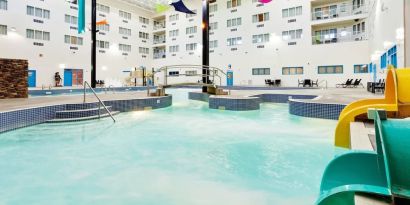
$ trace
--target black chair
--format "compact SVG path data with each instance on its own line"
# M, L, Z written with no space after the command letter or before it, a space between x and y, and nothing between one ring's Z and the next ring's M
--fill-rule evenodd
M265 79L265 85L271 86L272 85L272 81L269 79Z
M351 87L356 88L361 84L361 80L363 79L356 79L355 81L351 86Z
M281 86L281 80L280 79L276 79L275 81L275 85L279 87Z
M298 86L299 88L302 84L302 87L304 85L304 81L302 80L301 82L298 78Z
M380 92L384 93L385 89L385 82L384 78L382 82L380 78L379 83L376 83L374 86L374 90Z
M336 88L342 87L345 88L351 85L353 81L353 79L346 79L348 80L344 83L340 84L336 84Z
M318 87L318 78L316 81L312 81L312 88L314 86Z
M312 81L309 79L304 79L303 86L303 87L307 86L312 87Z

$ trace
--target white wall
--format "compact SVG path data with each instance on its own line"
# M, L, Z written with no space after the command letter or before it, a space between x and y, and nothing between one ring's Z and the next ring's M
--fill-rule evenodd
M369 19L370 21L370 26L369 57L373 63L376 63L378 72L377 73L377 78L383 78L387 70L380 70L380 56L384 53L390 48L394 45L397 45L398 61L398 68L404 67L404 47L403 34L404 23L403 4L403 0L375 0L372 5L372 12Z
M62 77L64 68L60 68L60 64L64 64L66 68L84 69L84 80L90 80L91 56L91 37L89 29L85 34L77 34L77 31L70 29L70 24L64 22L65 13L77 17L77 10L70 9L70 4L64 1L34 1L14 0L8 2L8 11L0 10L0 24L7 25L9 30L7 36L0 36L0 57L5 58L29 59L29 68L37 71L37 86L54 84L54 73L59 71ZM150 47L152 43L148 42L145 46L138 37L138 30L144 30L139 23L138 18L140 15L150 17L150 13L144 11L128 5L116 3L114 1L100 0L99 3L109 5L111 12L106 16L107 20L110 25L110 32L105 36L97 35L97 40L105 40L110 42L110 49L104 54L97 52L97 79L111 82L122 79L123 74L122 71L130 68L150 65L152 57L142 58L138 51L138 46ZM26 5L47 9L51 11L51 19L43 19L26 15ZM51 41L39 41L26 38L26 28L50 32ZM69 35L83 37L84 41L83 45L77 46L79 49L75 51L69 49L71 45L64 43L64 35ZM118 14L118 8L132 13L132 20L127 23L123 23ZM124 56L118 50L118 43L123 43L132 45L132 51L128 56ZM132 29L132 36L127 40L123 39L118 30L119 25ZM87 1L86 11L87 15L86 22L87 27L90 23L90 2ZM34 46L32 42L40 42L44 43L44 47ZM45 22L42 24L33 22L33 19L40 19ZM150 22L146 32L150 33L152 29L152 22ZM17 32L9 31L13 26ZM105 19L98 16L98 20Z
M226 9L226 1L217 1L218 7L217 12L211 14L210 23L218 21L218 29L213 31L214 35L210 35L210 40L218 40L218 46L210 55L210 65L227 70L230 63L234 71L234 85L264 85L264 79L282 79L283 86L297 86L297 80L307 78L322 81L324 86L326 80L331 87L349 78L361 78L365 81L369 80L369 76L365 74L354 74L353 69L354 64L368 64L368 41L330 44L322 45L312 45L312 28L310 1L299 1L277 0L260 7L250 1L242 1L242 5L236 8L236 13ZM170 43L170 38L167 38L167 50L170 45L180 44L180 52L174 57L167 54L167 59L153 60L154 67L159 67L168 64L201 64L201 51L199 45L198 52L191 56L185 50L185 44L193 42L202 43L200 29L193 39L188 39L184 29L190 25L200 25L201 19L201 2L186 1L189 8L198 10L198 14L195 18L195 24L188 22L184 14L180 15L180 21L175 26L168 23L169 15L176 12L171 10L165 13L167 17L167 32L177 28L181 31L177 40ZM287 42L282 40L282 30L303 29L303 38L296 41L298 45L288 46ZM288 24L288 18L282 18L282 8L288 8L297 6L303 6L303 15L295 17L296 22ZM344 65L344 74L317 74L317 68L321 65ZM257 48L258 44L252 44L252 35L270 33L271 37L269 44L265 44L265 48ZM257 28L258 23L252 23L252 15L266 12L270 12L270 20L264 23L264 28ZM290 67L293 66L304 66L304 75L282 75L282 67ZM242 25L237 27L237 31L232 31L226 25L226 20L242 16ZM242 37L243 44L234 47L237 51L231 51L231 47L226 45L227 38ZM252 75L252 68L271 68L271 74L259 76Z
M404 49L403 42L396 39L398 29L403 28L403 0L369 0L371 13L367 23L370 40L318 45L312 45L312 26L317 26L317 22L311 21L311 0L300 1L292 0L277 0L259 7L250 0L242 1L242 5L236 8L236 12L226 8L226 1L218 1L218 11L211 14L210 22L218 21L218 29L214 30L209 40L218 40L218 46L210 55L210 65L226 70L229 63L234 71L234 84L239 85L264 85L264 79L282 79L283 86L297 86L297 79L309 78L326 82L331 86L344 81L348 78L360 78L364 80L363 84L372 79L371 74L355 74L352 67L356 64L369 64L373 53L385 51L385 44L390 42L399 46L399 67L403 66L404 60ZM171 9L163 14L154 14L117 1L109 0L100 0L99 3L110 6L111 12L106 17L110 25L110 32L104 36L99 35L97 39L109 41L111 47L105 54L97 53L97 79L102 79L111 82L122 81L124 75L122 71L131 69L135 67L144 66L149 69L167 65L190 64L201 64L202 40L201 23L202 13L200 1L185 1L189 9L196 9L198 14L189 20L184 13L179 13L179 21L169 23L169 15L177 12ZM90 32L78 35L76 30L69 30L70 25L64 22L64 14L77 15L77 11L70 8L70 4L64 1L32 1L14 0L9 2L9 11L0 11L0 24L16 28L16 32L9 31L8 36L0 36L0 56L6 58L18 58L29 59L30 68L37 70L37 86L52 84L54 72L63 72L63 68L59 68L59 64L64 64L66 68L77 68L84 69L86 80L90 78ZM172 45L179 45L179 51L173 56L168 52L166 59L152 59L153 48L152 39L153 17L166 15L166 51ZM26 15L26 4L51 10L51 19L42 24L34 23L33 17ZM44 47L33 46L33 41L25 37L27 28L49 31L51 35L51 41L44 42ZM282 40L282 30L303 29L303 38L296 40L297 45L289 46L287 41ZM80 36L84 37L84 45L74 52L69 49L70 45L64 43L64 34ZM297 22L288 23L288 18L282 18L282 8L303 6L303 15L293 17ZM344 65L344 74L317 74L317 67L324 65ZM263 48L257 48L258 44L252 44L252 35L270 33L270 42ZM264 27L260 28L255 26L262 23L252 23L252 15L265 12L270 12L270 20L264 23ZM304 75L282 75L282 67L291 67L300 66L304 67ZM242 17L242 24L235 32L226 27L226 20L236 17ZM226 44L227 38L242 36L243 44L236 46L237 50L233 51ZM252 75L252 68L271 68L270 76L258 76ZM132 44L132 51L125 57L118 49L118 43ZM132 29L132 36L127 40L122 38L118 31L119 26ZM132 20L125 24L118 14L119 9L132 13ZM197 33L191 39L185 34L186 28L194 25L198 27ZM150 54L145 58L137 51L140 46L150 48ZM150 18L150 23L145 29L138 21L139 16ZM150 38L145 44L138 36L139 31L150 33ZM185 48L187 43L198 43L197 51L190 53ZM169 30L179 29L179 34L174 41L169 36ZM170 82L185 82L185 78L169 78ZM87 6L87 26L90 22L90 10ZM337 20L325 20L338 24ZM162 75L158 76L157 82L161 81ZM189 81L197 80L193 77L189 77ZM381 10L383 3L387 9ZM379 65L378 58L373 61Z

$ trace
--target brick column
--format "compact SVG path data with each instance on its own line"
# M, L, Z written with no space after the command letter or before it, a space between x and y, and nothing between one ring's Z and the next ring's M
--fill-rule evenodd
M0 99L13 98L28 98L28 60L12 59L0 59Z

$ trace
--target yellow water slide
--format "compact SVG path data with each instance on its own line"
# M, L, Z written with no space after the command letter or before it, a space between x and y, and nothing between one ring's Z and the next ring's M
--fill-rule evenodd
M385 94L384 98L378 99L366 99L357 101L350 104L343 109L339 117L339 120L336 128L335 135L335 146L341 147L350 148L350 123L354 121L357 116L364 114L366 114L369 108L383 109L389 112L395 112L397 116L405 117L406 116L410 116L410 69L389 69L386 77Z

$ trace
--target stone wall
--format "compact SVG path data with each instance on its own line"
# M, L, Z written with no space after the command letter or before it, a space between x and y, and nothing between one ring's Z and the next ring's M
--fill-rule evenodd
M0 59L0 99L13 98L28 98L28 60L12 59Z

